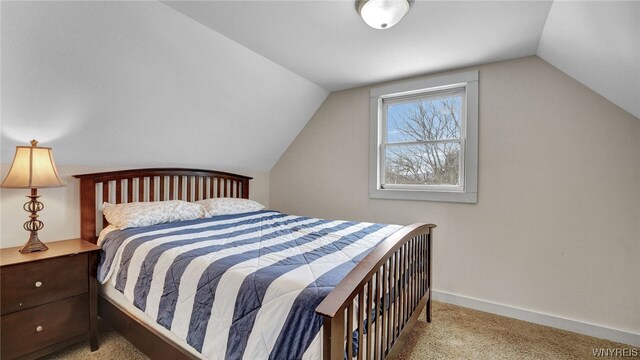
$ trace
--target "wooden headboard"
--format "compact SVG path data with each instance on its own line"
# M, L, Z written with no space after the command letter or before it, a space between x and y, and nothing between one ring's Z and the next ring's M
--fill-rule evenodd
M81 238L96 244L98 232L108 224L102 213L102 202L119 203L125 203L147 201L179 200L194 201L211 198L222 197L249 198L249 177L231 173L209 170L178 168L151 168L147 169L135 169L75 175L80 180Z

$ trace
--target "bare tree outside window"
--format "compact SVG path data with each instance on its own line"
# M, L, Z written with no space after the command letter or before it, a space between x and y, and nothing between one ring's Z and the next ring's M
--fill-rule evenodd
M470 203L477 203L478 139L478 71L462 72L407 80L371 88L370 93L369 194L369 198Z
M408 101L391 103L387 107L387 128L384 151L385 179L385 184L422 185L460 185L460 167L462 131L461 127L463 99L461 95L452 95L437 97L412 99Z

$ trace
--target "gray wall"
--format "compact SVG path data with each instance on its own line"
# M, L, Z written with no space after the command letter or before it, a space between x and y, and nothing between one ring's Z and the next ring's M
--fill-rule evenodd
M270 206L284 212L318 217L404 224L416 222L437 223L434 251L434 288L440 291L640 334L640 168L640 121L537 57L529 57L474 67L480 71L479 158L479 199L476 205L413 201L377 200L368 198L369 88L359 88L332 93L270 172Z

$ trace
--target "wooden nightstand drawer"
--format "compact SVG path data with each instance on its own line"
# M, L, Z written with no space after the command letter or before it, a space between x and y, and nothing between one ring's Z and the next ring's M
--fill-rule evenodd
M7 315L1 317L0 324L3 332L1 342L1 358L15 358L32 352L36 349L40 349L89 332L89 297L85 294L76 296Z
M22 359L35 359L64 348L72 344L89 338L92 351L98 349L97 308L97 288L96 275L99 247L80 239L72 239L47 243L49 250L24 254L18 252L19 247L0 249L0 356L1 360Z
M1 310L2 315L44 304L88 292L88 254L80 254L4 267L0 273L0 279L2 286L2 290L0 294Z

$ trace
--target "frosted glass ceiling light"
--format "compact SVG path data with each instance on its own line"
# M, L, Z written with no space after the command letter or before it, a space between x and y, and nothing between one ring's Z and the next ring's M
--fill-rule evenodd
M406 14L409 10L410 4L410 0L356 0L356 9L366 23L373 28L378 29L387 29L392 27L398 23Z

